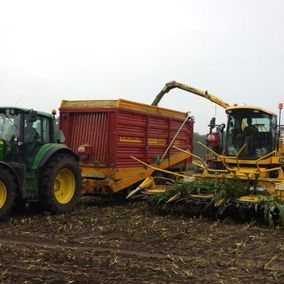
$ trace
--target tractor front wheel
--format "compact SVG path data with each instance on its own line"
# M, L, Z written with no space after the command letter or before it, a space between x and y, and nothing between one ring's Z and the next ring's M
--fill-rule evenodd
M0 220L3 219L9 215L15 201L16 191L16 184L15 177L11 174L9 170L2 167L0 167Z
M73 210L77 204L79 200L81 192L81 181L80 170L77 162L73 156L61 154L58 154L50 160L43 168L40 173L40 202L43 207L43 209L53 213L61 213Z

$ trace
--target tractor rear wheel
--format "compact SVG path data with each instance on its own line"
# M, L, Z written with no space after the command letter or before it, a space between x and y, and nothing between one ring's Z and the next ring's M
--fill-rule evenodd
M0 220L4 219L8 215L9 215L14 204L15 199L16 195L16 182L15 178L9 171L9 170L2 167L0 167Z
M40 173L40 186L39 190L40 202L43 207L43 209L53 213L61 213L73 210L77 204L79 200L81 192L81 178L80 171L78 163L72 155L58 154L49 160Z

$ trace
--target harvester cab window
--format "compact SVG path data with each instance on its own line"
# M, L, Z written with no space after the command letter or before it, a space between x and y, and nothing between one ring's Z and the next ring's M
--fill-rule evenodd
M241 119L238 117L230 116L229 119L228 130L227 143L228 147L228 151L229 155L235 156L242 145L241 136L242 132L241 123Z
M242 111L238 110L233 112L229 114L229 122L227 132L227 138L226 151L227 155L232 156L236 156L239 151L243 148L239 155L240 158L247 159L254 159L263 156L270 152L274 149L275 145L276 130L271 126L275 124L276 118L270 114L264 113L260 111L255 112L253 111Z
M242 135L241 133L242 138L242 142L245 147L243 153L247 156L255 156L256 150L257 135L258 129L254 123L253 122L254 119L253 118L249 116L250 117L243 118L242 121Z

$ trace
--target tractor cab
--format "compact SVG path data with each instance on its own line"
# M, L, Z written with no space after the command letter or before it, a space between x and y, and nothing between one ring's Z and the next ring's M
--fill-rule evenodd
M0 138L1 142L0 155L0 160L11 162L25 162L29 163L40 146L44 144L53 142L53 118L51 114L38 112L37 111L18 108L2 107L0 110Z
M237 156L244 160L255 160L275 150L277 146L277 116L272 112L261 108L242 106L236 106L225 109L228 116L228 121L227 125L226 138L224 153L227 156Z

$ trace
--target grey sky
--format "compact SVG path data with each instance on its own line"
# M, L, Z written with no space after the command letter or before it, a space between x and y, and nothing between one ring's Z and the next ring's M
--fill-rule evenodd
M75 1L39 1L8 1L0 0L0 83L1 105L17 105L48 111L59 106L62 99L112 99L123 98L149 104L167 81L176 80L208 91L230 103L235 103L261 106L276 111L278 102L283 102L284 86L284 31L284 1L270 0L181 0L169 1L165 0ZM206 134L208 121L214 114L215 108L213 104L180 91L173 91L164 97L161 106L184 111L191 111L196 119L196 130ZM223 110L218 107L216 116L219 121L224 119Z

